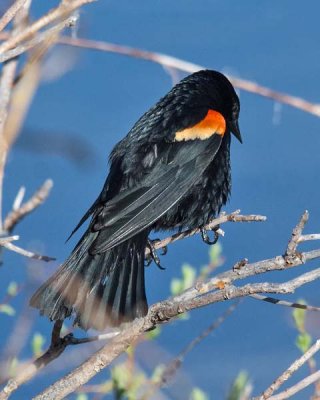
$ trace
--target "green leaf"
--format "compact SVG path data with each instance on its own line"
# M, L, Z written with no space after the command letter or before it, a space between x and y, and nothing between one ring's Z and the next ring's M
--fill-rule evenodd
M170 288L171 294L175 296L176 295L180 294L183 290L183 286L182 281L176 278L175 278L171 280Z
M219 264L221 263L222 247L220 243L219 242L212 246L210 246L209 255L210 264Z
M130 377L128 370L125 365L121 364L119 364L114 367L111 372L112 380L113 378L114 385L118 390L125 391L129 383Z
M43 353L43 347L46 341L44 336L39 333L35 333L33 336L31 345L32 347L33 355L36 357L38 357L42 355Z
M196 276L196 270L191 265L187 264L183 264L182 267L183 285L183 290L185 290L189 288L194 284Z
M163 371L165 370L165 365L161 364L154 369L154 370L151 377L151 381L155 383L158 383L162 378Z
M190 318L190 314L189 312L185 312L183 313L178 315L177 318L183 320L189 320Z
M76 398L76 400L88 400L89 398L86 394L82 393L80 394L78 394Z
M7 294L12 297L16 296L18 291L18 286L16 282L14 281L13 281L9 283L7 290Z
M127 348L126 353L127 353L129 357L133 357L136 349L135 345L131 345Z
M312 342L312 337L306 332L299 334L296 340L296 345L300 351L304 354L310 347Z
M292 314L294 321L296 327L299 332L304 332L305 330L305 321L306 311L302 309L298 308L295 308L292 312ZM298 302L298 303L302 304L306 304L306 303L303 299L299 299Z
M9 366L9 370L8 372L10 373L8 373L10 377L11 377L15 376L17 372L17 368L19 365L19 361L17 357L14 357L11 361Z
M242 395L243 395L247 385L248 385L249 381L249 379L248 375L246 371L240 371L238 375L232 384L230 391L227 397L227 400L237 400L241 399Z
M143 372L134 374L132 381L131 380L130 385L127 389L126 395L127 393L128 400L136 400L138 397L138 393L140 389L146 381L146 377Z
M9 316L14 316L16 312L14 308L11 305L7 304L0 304L0 312L1 312Z
M183 264L181 270L182 268L182 279L180 279L176 278L172 279L170 287L172 296L173 295L178 295L184 291L185 290L189 288L194 284L196 276L196 270L191 265L187 264Z
M116 365L112 370L111 374L113 382L113 388L114 394L116 399L121 399L136 400L137 398L138 392L147 379L144 373L140 372L136 373L129 368L126 363Z
M161 329L158 325L156 328L149 331L145 334L145 337L149 340L153 340L160 336L161 332Z
M204 391L203 392L200 388L195 387L192 391L189 398L191 400L209 400L209 398Z
M113 389L113 384L112 380L108 379L110 380L107 380L99 385L99 389L101 390L101 393L108 394L106 393L111 393Z

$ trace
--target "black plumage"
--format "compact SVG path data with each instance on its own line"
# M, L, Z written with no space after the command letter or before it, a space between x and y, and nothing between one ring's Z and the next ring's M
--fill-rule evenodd
M31 299L31 305L53 320L62 319L74 314L76 323L85 329L91 328L102 329L108 325L116 325L145 315L148 310L144 282L145 247L151 230L162 230L201 227L217 214L228 199L231 187L230 164L230 135L231 131L241 141L238 125L239 100L231 84L225 76L218 72L206 70L192 74L179 83L153 107L140 118L125 138L116 145L110 156L110 171L100 195L79 223L75 230L91 215L91 221L87 230L69 257L49 280L41 286Z

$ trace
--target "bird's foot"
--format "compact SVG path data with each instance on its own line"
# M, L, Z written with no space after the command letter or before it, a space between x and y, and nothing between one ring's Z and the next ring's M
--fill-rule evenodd
M219 234L217 231L219 230L220 226L218 225L212 229L213 234L214 232L214 236L213 240L210 239L208 233L208 231L203 227L200 228L201 235L203 242L209 245L213 245L216 244L219 238Z
M161 266L161 262L154 245L155 242L159 241L159 239L156 239L152 241L149 239L148 238L147 245L149 248L150 252L147 257L146 260L146 266L148 266L150 265L152 261L154 261L158 268L162 270L165 270L165 268ZM165 255L167 252L167 246L165 246L161 248L162 251L161 255Z

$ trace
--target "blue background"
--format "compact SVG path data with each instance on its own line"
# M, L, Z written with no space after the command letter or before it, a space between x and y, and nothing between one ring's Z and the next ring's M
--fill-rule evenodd
M20 311L35 287L54 271L56 267L70 252L76 239L65 245L65 239L99 192L108 170L107 157L112 148L128 131L141 114L171 88L171 79L161 66L146 61L105 53L60 46L51 55L51 60L58 60L58 70L64 62L74 67L58 79L44 81L35 97L20 138L10 154L6 170L4 209L8 212L19 186L26 185L29 196L48 176L54 180L53 191L46 203L18 226L15 233L21 235L20 246L57 257L57 261L49 264L30 262L15 254L4 253L1 271L1 295L11 280L23 284L29 275L28 283L11 304ZM145 1L98 1L83 8L81 12L79 36L118 43L168 54L268 86L276 90L293 94L315 102L319 101L319 14L319 1L309 1L307 6L287 0L262 2L250 1L177 0ZM274 101L240 91L241 106L240 125L244 143L232 142L233 189L227 212L240 208L243 213L258 213L267 215L268 221L264 223L224 225L225 237L221 239L226 270L243 257L255 261L283 254L293 227L304 210L309 209L310 217L306 232L320 232L319 172L320 121L317 117L283 105L278 112ZM229 319L186 357L182 370L162 398L186 399L192 386L199 386L215 399L223 399L233 379L241 369L248 370L256 395L268 386L299 354L294 342L297 333L293 327L290 310L246 298ZM190 320L174 322L164 328L161 337L155 342L142 345L137 357L142 367L149 370L159 363L169 361L195 336L226 309L229 304L219 304L192 312ZM173 277L179 276L181 264L187 262L200 269L208 260L208 249L197 236L170 246L168 255L161 261L167 270L163 272L153 266L146 271L148 300L150 304L169 296L169 283ZM69 349L41 375L18 391L12 398L19 399L30 398L86 357L93 350L89 345ZM302 297L312 304L320 306L319 283L314 282L286 299L297 299ZM260 279L283 281L318 265L318 261L291 271L274 273ZM4 351L16 320L0 313L0 323L3 328L1 343ZM32 331L39 331L49 339L51 323L25 308L36 321ZM319 315L308 316L308 328L316 338L320 324ZM46 2L34 2L33 16L37 17L45 11ZM19 357L30 357L30 336L20 340L27 343ZM290 383L309 372L305 367ZM304 400L311 391L295 396ZM300 248L317 248L317 242ZM104 370L98 380L108 378Z

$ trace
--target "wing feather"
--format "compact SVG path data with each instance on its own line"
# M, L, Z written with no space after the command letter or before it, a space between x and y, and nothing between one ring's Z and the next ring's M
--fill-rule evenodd
M150 226L176 204L199 179L214 157L220 146L222 139L222 135L214 135L208 140L198 140L182 144L176 143L168 144L167 152L160 157L158 162L138 187L121 193L105 204L103 209L93 222L93 230L100 232L90 249L91 253L95 254L104 252L122 243Z

